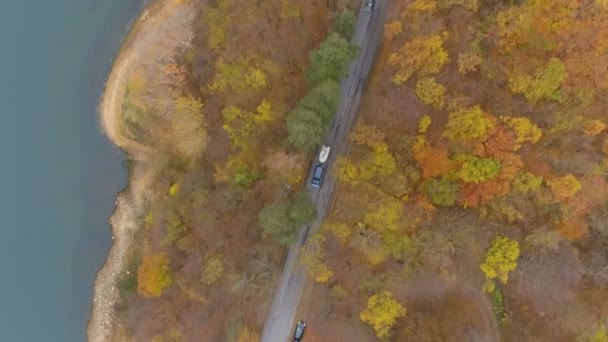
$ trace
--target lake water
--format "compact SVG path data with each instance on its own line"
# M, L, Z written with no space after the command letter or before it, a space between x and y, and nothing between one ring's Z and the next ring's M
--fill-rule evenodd
M98 122L97 107L104 83L127 27L144 5L144 0L1 0L0 5L0 129L0 220L2 229L0 239L0 341L21 342L68 342L85 340L94 279L108 252L111 240L108 222L117 194L125 186L127 177L123 154L102 135Z

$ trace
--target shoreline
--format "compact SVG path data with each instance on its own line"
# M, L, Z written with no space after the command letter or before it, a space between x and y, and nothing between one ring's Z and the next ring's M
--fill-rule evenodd
M146 181L145 162L146 147L136 143L122 136L120 119L123 97L126 90L126 77L136 58L137 39L147 23L157 15L163 11L172 0L151 0L143 9L133 23L132 27L123 42L113 62L99 105L99 123L102 130L109 140L126 154L127 160L133 163L133 168L129 170L127 184L123 190L118 194L114 210L109 219L110 228L112 235L112 244L103 265L98 271L94 284L93 297L87 329L87 337L89 341L96 342L109 341L117 320L115 314L114 307L119 299L119 294L115 284L117 278L124 268L127 255L132 243L131 233L137 226L138 209L142 207Z

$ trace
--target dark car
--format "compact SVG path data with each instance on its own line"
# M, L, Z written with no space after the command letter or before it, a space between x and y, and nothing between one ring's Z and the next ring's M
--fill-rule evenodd
M319 188L321 185L325 169L325 166L322 164L317 164L314 169L312 178L311 183L313 187L315 187Z
M373 11L374 1L375 0L366 0L366 2L365 6L364 11L370 13Z
M306 323L303 321L298 321L294 334L294 339L293 337L294 342L298 342L301 341L304 334L305 326L306 328Z

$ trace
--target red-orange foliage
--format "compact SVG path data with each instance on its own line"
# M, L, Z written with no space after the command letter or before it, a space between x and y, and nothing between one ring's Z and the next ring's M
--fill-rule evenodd
M415 159L419 164L421 169L423 178L426 179L428 178L446 175L450 172L450 160L446 149L442 147L434 148L427 144L426 144L414 149L413 155Z
M502 55L510 62L509 69L526 69L524 73L531 74L530 70L547 61L547 51L551 51L551 55L563 56L563 62L567 71L566 85L583 85L607 89L608 85L608 70L605 66L605 51L608 38L608 11L598 10L596 6L584 1L560 0L529 1L500 12L496 19L497 25L498 41L496 45L497 54Z
M608 184L603 176L595 175L590 175L582 178L580 182L582 186L581 190L563 206L562 212L568 213L558 227L561 234L566 238L572 240L580 239L586 232L588 227L584 217L597 207L603 205L606 200L606 195L608 191Z
M569 219L562 222L559 226L559 231L562 236L567 239L572 240L577 240L581 238L588 230L588 226L584 219L585 218L575 217L576 218Z
M493 157L501 163L501 169L499 174L497 177L498 179L508 181L514 179L517 174L523 167L523 162L521 156L517 154L506 152L499 152L493 156Z
M590 175L582 178L581 181L582 189L568 202L568 206L572 211L574 216L583 216L591 212L594 208L602 205L606 200L606 195L608 192L608 185L604 177L599 175Z
M508 182L496 179L493 179L479 184L473 183L466 183L463 185L461 194L459 201L463 207L478 207L487 203L497 197L507 194L510 190L510 185Z
M474 148L475 154L476 154L482 157L494 157L501 152L509 152L515 149L516 138L514 133L502 124L497 124L495 119L492 121L496 122L489 132L487 139L477 144Z

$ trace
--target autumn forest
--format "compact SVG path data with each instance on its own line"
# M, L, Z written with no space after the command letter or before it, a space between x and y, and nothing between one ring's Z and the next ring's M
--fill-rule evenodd
M608 341L608 182L608 0L392 0L382 40L347 146L328 175L338 183L320 230L309 238L298 259L310 276L310 288L304 294L297 312L309 322L304 340L325 341ZM258 342L287 251L300 227L318 216L306 190L307 170L336 111L340 94L339 83L359 48L350 42L360 2L355 0L306 1L302 0L159 0L150 6L151 16L160 18L152 34L136 36L144 56L129 69L121 110L121 131L130 160L131 176L142 195L130 205L135 218L124 268L115 281L121 297L114 306L117 318L112 340Z

